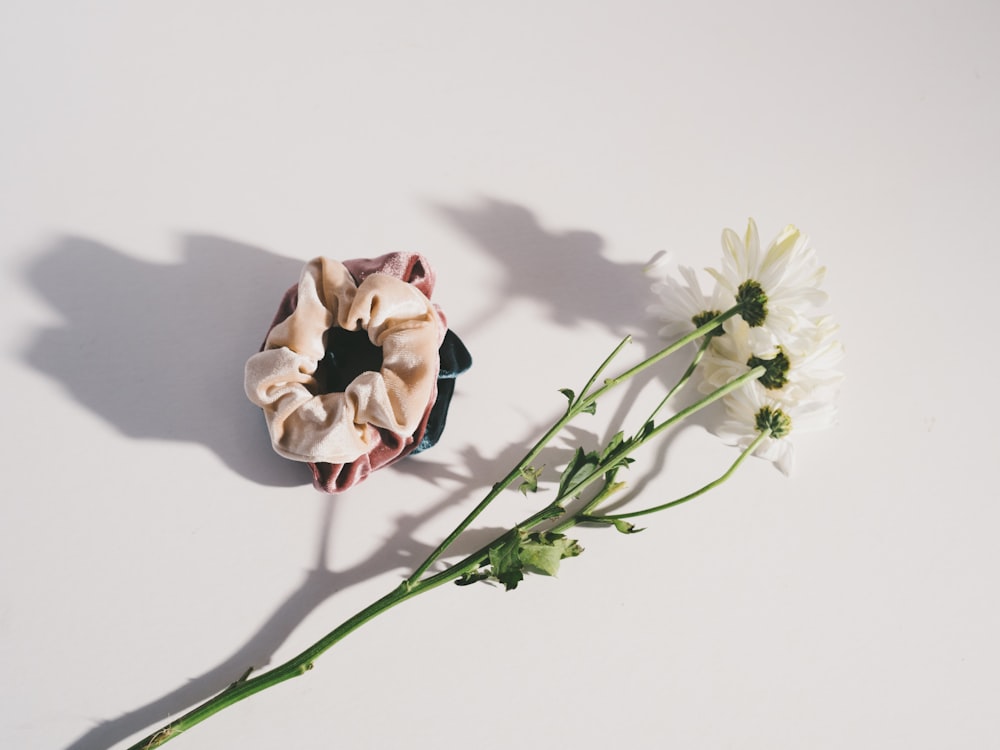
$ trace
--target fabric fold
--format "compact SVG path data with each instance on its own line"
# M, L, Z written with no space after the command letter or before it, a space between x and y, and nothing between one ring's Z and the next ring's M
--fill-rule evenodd
M413 443L435 401L439 364L438 349L445 338L446 320L421 289L433 290L433 277L425 260L414 254L395 253L375 260L355 261L363 277L357 281L347 264L324 258L312 259L304 268L297 286L287 293L261 351L246 362L245 387L249 399L263 409L275 451L295 461L345 465L385 447L396 458ZM336 327L348 332L365 331L371 345L381 350L381 368L358 373L342 392L323 392L316 376L322 362L337 352L327 352L329 332ZM389 274L384 270L409 271L417 283Z

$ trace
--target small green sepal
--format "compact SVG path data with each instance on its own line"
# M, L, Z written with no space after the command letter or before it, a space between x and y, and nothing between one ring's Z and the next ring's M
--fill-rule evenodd
M652 433L656 426L653 420L648 420L635 435L634 439L639 441L644 440Z
M535 468L530 466L521 469L520 473L524 480L518 487L519 491L526 496L529 492L533 493L538 491L538 479L541 474L544 467Z
M633 524L628 522L623 519L612 519L612 522L615 528L620 532L624 534L631 534L638 533L644 530L644 528L636 528Z

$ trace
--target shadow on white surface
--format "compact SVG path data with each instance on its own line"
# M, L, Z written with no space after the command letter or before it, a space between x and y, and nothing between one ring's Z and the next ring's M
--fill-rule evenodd
M232 470L256 483L284 486L308 483L308 472L272 453L261 415L242 393L243 364L260 344L282 292L297 279L302 262L222 238L192 234L183 238L182 262L170 265L148 262L86 238L61 237L28 268L31 286L63 316L62 324L40 330L25 354L27 363L62 384L79 402L130 437L194 442L207 446ZM251 666L263 669L304 619L325 601L355 584L397 569L409 569L430 549L414 537L425 524L506 473L545 428L539 424L492 458L470 445L455 466L433 461L433 454L397 464L393 469L434 485L459 483L428 509L396 517L394 530L372 556L342 571L329 568L327 546L337 498L325 502L315 565L246 642L205 672L153 701L92 727L64 750L103 750L178 715L219 692ZM531 211L515 204L489 200L474 208L437 207L441 214L473 239L498 264L500 299L523 298L540 302L557 325L599 324L617 335L643 326L649 287L639 264L617 264L602 255L603 240L594 233L575 230L556 234L543 229ZM465 556L495 537L501 529L469 529L449 555ZM539 460L550 467L564 464L574 448L554 445ZM597 435L573 429L569 433L573 445L596 446ZM492 317L486 311L460 332L467 340ZM638 378L628 388L639 388L647 380ZM664 443L657 457L661 462L668 449Z
M513 443L496 458L483 457L472 447L464 457L468 475L463 475L444 465L418 461L403 461L396 465L411 475L437 484L443 475L468 480L422 511L396 516L394 529L369 557L350 567L339 570L331 570L329 541L339 495L325 498L316 544L315 565L250 638L214 667L158 698L111 720L102 721L70 744L64 750L105 750L144 730L151 730L214 696L252 667L259 670L269 666L274 655L309 614L335 595L357 584L394 570L412 570L416 563L431 552L431 547L414 539L418 530L438 515L473 495L486 478L496 477L505 472L522 457L527 448L527 444ZM491 527L470 528L451 549L448 557L464 557L492 541L507 529ZM542 460L553 465L565 462L573 452L570 448L549 447L542 455ZM597 438L592 434L574 429L574 440L589 445Z
M275 609L253 636L218 664L199 676L187 680L179 687L154 700L111 720L102 721L69 745L65 750L105 750L143 730L150 730L183 713L218 693L252 667L259 670L269 665L274 654L308 615L332 596L358 583L392 570L412 566L414 556L430 553L430 548L415 541L412 537L418 528L450 505L449 497L422 512L398 516L395 529L372 556L348 568L333 571L329 564L329 539L338 497L332 496L325 501L317 541L316 563L300 583Z
M552 231L542 226L534 212L521 205L490 198L485 198L469 206L432 205L431 209L478 244L500 269L497 298L505 305L520 299L529 299L541 305L553 322L564 327L574 327L584 323L597 323L618 336L633 331L647 318L648 284L642 273L642 264L616 263L603 255L604 241L600 235L587 230ZM496 317L496 302L492 300L489 308L481 311L479 317L464 327L469 335Z
M654 335L660 324L652 320L648 308L653 302L649 280L643 273L644 264L615 262L604 255L604 239L596 232L580 229L553 231L544 227L534 212L523 205L485 196L477 202L464 206L437 204L430 207L451 225L476 242L501 269L497 296L506 303L524 298L540 304L554 323L570 329L583 323L600 325L616 336L632 335L634 343L608 371L612 374L653 353L667 343ZM686 366L676 356L636 376L627 384L604 441L626 421L626 415L640 392L657 379L673 384ZM494 302L465 327L472 334L497 317ZM657 455L661 466L668 447L665 440ZM594 350L594 367L607 352Z
M244 362L259 347L283 291L297 280L302 261L284 258L258 248L212 236L192 235L184 236L182 262L170 265L145 261L83 237L61 237L28 268L28 279L35 290L62 316L62 324L40 330L25 353L27 363L62 384L74 398L129 437L193 442L208 446L230 469L259 484L286 486L308 483L309 473L274 454L267 439L262 415L245 397L242 386Z
M506 301L525 297L542 304L552 321L569 329L584 323L599 324L616 336L632 335L634 343L607 372L613 375L668 344L654 334L661 324L652 320L648 309L653 301L649 280L643 272L643 263L618 263L604 256L604 240L598 233L577 229L553 232L542 226L535 213L522 205L487 197L469 206L435 205L434 210L478 244L502 269L499 298ZM627 382L603 442L622 426L628 430L627 416L641 392L657 379L671 386L681 375L687 364L683 356L671 357ZM676 430L658 444L652 469L630 479L630 489L613 505L617 508L642 492L651 479L663 469L670 446L681 432ZM696 426L704 428L717 420L702 411L685 421L685 429ZM469 325L472 332L496 317L496 309L488 309ZM678 396L683 405L695 398L689 393ZM594 366L606 352L594 351Z

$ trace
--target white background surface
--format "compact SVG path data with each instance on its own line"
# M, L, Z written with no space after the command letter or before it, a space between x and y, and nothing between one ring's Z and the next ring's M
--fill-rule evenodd
M509 465L563 404L556 388L578 387L623 332L635 333L634 357L653 344L641 265L660 248L695 267L718 263L720 230L756 217L766 240L791 221L808 231L828 268L827 286L848 352L839 427L801 440L792 478L757 460L712 495L657 518L637 537L588 530L585 555L564 564L559 580L533 578L511 594L485 586L443 588L387 614L321 658L313 672L226 711L171 744L171 748L601 747L662 748L1000 748L996 487L996 208L1000 200L1000 59L996 2L533 3L4 2L0 9L0 216L4 488L0 526L0 746L84 750L121 747L227 685L246 668L285 660L392 586ZM305 469L272 455L260 415L242 396L242 368L303 261L318 254L347 259L401 249L425 252L438 270L437 300L476 358L461 380L442 444L340 497L321 496L306 485ZM735 454L697 427L640 461L629 477L645 500L674 498L717 474ZM525 515L532 503L511 492L480 528ZM606 435L614 406L574 434Z

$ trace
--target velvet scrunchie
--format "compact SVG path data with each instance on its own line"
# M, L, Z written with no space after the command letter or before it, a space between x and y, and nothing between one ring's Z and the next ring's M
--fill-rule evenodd
M263 409L274 450L284 457L307 463L312 470L314 486L321 491L339 492L357 484L376 469L434 444L441 435L454 386L454 378L469 367L472 361L462 342L449 330L443 312L429 301L436 279L426 259L417 254L393 253L376 258L341 262L317 257L305 265L298 284L286 292L260 352L249 358L245 371L245 389L250 400Z

